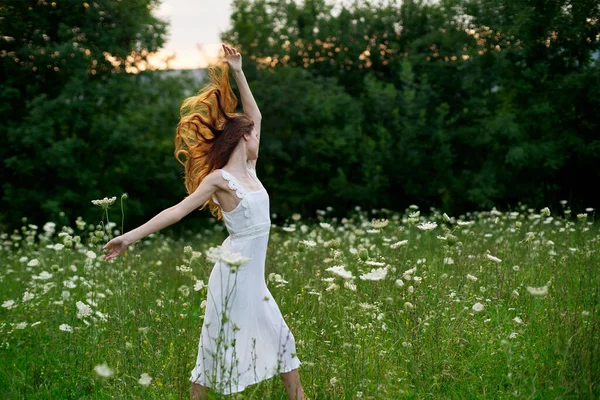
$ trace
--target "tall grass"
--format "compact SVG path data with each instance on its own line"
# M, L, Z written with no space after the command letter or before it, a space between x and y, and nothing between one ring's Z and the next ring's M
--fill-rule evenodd
M323 210L310 223L298 214L271 229L266 268L269 287L296 339L301 379L310 399L514 399L599 398L600 369L600 237L592 209L587 215L571 216L566 205L563 210L541 212L522 206L514 212L486 211L450 218L433 209L426 219L414 207L401 214L383 210L364 211L359 208L347 218L338 219ZM227 234L220 222L178 241L157 233L133 245L123 255L109 262L103 261L101 248L116 224L91 225L79 220L72 227L47 224L41 228L25 223L20 232L2 233L0 283L0 394L3 399L140 399L176 399L189 397L190 372L195 363L207 291L197 280L207 281L213 264L204 257L208 248L220 244ZM272 378L226 398L285 399L285 392L279 378ZM326 269L340 265L354 277L346 279ZM149 384L139 383L143 372L152 377ZM426 221L436 222L432 230L423 230Z

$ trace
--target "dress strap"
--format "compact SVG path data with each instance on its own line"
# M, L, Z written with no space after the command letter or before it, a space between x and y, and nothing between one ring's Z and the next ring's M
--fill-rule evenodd
M262 184L258 178L255 169L251 167L249 163L247 163L247 167L246 167L248 171L254 180L262 186Z

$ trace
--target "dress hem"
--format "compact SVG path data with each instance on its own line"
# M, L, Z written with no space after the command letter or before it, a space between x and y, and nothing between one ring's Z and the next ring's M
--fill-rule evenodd
M249 383L245 384L245 386L238 386L231 391L226 390L222 392L217 392L220 394L226 395L238 393L244 391L247 387L258 383L263 381L274 377L275 375L283 373L287 373L299 368L302 364L298 358L298 365L290 367L284 370L277 371L273 371L273 372L259 379ZM210 383L201 382L199 377L195 380L190 377L189 380L193 383L199 384L203 386L208 387L214 390Z

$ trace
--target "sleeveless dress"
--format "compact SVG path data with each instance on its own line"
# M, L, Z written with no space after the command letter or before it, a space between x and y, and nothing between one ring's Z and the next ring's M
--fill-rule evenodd
M264 187L257 191L248 191L227 171L219 170L229 186L241 200L235 209L229 212L221 210L229 236L222 242L222 247L251 259L248 263L233 268L221 261L216 262L209 277L207 301L196 363L191 373L190 381L210 387L218 393L227 394L243 391L247 386L269 378L277 374L297 369L301 363L296 355L295 340L265 282L265 263L271 223L268 193ZM248 164L247 169L254 180L262 186L253 168ZM213 200L219 204L214 194Z

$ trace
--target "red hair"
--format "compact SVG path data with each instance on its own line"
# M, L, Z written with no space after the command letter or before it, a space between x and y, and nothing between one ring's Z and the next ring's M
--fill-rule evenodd
M181 118L175 134L175 157L185 168L185 184L188 194L192 194L206 176L216 169L222 168L227 162L244 134L251 133L254 123L243 114L235 113L238 101L230 85L228 76L229 68L227 63L222 65L209 67L208 73L210 78L210 83L199 91L197 95L185 99L180 109ZM202 205L201 210L208 206L212 215L222 220L221 208L213 201L212 196Z

